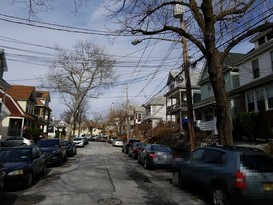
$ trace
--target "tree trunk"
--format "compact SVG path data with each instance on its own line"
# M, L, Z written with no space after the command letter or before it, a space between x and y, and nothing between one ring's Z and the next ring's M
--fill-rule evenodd
M228 95L225 89L225 82L223 74L223 65L222 67L223 62L222 58L221 58L219 53L216 49L215 51L208 55L207 61L208 65L208 70L212 87L213 88L216 104L217 126L218 133L219 139L220 144L225 145L233 145L232 128L232 123L230 111L230 103Z

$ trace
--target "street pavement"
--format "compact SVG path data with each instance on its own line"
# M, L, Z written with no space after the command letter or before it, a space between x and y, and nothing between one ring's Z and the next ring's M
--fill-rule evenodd
M130 158L125 154L121 152L121 148L111 146L110 144L101 142L92 142L84 148L78 148L78 154L71 158L64 164L60 167L49 167L47 174L40 179L29 189L13 191L9 190L0 200L0 205L28 205L32 204L45 205L205 205L205 203L197 197L183 190L179 190L170 183L172 177L172 173L161 170L157 171L145 170L137 161Z

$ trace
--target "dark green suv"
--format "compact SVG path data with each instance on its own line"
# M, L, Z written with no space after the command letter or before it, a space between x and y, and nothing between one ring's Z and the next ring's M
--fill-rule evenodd
M175 159L174 168L173 180L178 182L178 186L185 184L189 185L200 192L197 193L206 193L211 199L214 205L241 204L258 204L263 205L268 204L272 204L273 200L273 158L268 155L260 149L246 147L230 146L204 146L193 151L188 158Z

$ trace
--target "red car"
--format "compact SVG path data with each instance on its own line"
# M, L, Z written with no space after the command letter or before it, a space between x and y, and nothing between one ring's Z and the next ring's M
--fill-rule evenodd
M128 156L134 158L132 159L137 159L139 155L140 151L141 151L145 148L146 144L147 143L138 142L136 142L131 145L133 146L130 146L128 152Z

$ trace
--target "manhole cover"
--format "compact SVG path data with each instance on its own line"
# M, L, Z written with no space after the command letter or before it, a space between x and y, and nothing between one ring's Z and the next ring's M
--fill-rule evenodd
M114 198L109 198L107 199L101 199L97 201L99 205L121 205L122 203L122 201L118 199Z

